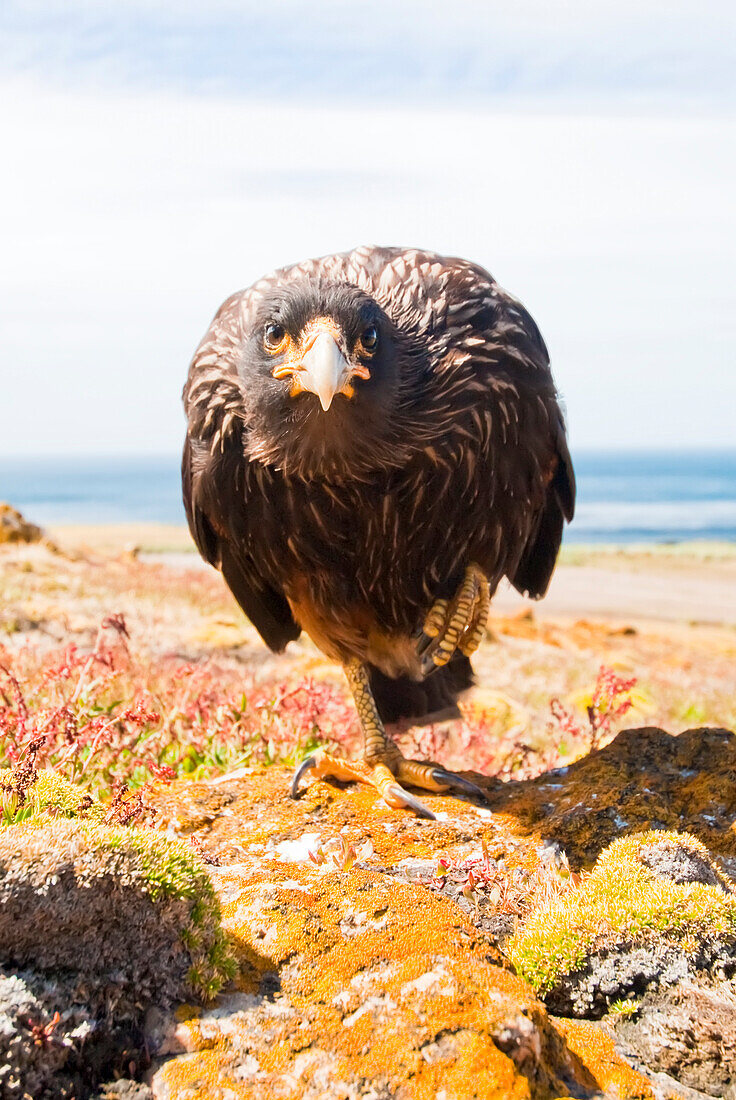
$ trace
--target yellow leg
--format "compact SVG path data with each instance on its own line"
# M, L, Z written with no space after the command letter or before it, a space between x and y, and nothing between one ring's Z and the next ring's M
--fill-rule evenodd
M479 646L485 632L490 604L490 592L488 580L478 565L471 563L467 568L458 591L452 600L440 599L435 602L426 618L418 645L418 651L422 661L422 671L426 676L434 668L447 664L458 649L467 656L471 656Z
M345 665L345 671L355 702L364 735L364 748L363 759L354 763L345 762L325 754L315 754L305 759L294 774L291 789L292 797L296 797L302 776L308 771L316 778L335 778L339 780L367 783L375 788L390 808L410 808L423 817L434 819L435 815L420 801L403 788L402 783L407 783L435 793L454 790L485 799L485 794L479 787L467 780L430 763L407 760L387 735L372 694L366 667L357 660Z

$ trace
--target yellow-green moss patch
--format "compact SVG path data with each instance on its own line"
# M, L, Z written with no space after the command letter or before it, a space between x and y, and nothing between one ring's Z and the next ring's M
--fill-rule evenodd
M675 883L656 874L643 862L642 855L647 848L671 845L708 861L708 854L703 844L690 834L657 831L634 835L617 840L602 853L589 876L583 879L580 887L533 914L510 941L508 953L517 969L541 995L549 991L560 977L580 968L591 951L622 941L641 941L651 936L657 940L678 943L686 950L701 935L736 934L736 897L721 886L694 882Z
M35 781L20 796L16 777L10 769L1 769L0 774L0 790L2 809L0 825L4 826L18 823L36 817L48 819L48 817L81 818L91 822L102 822L106 809L82 788L50 770L39 771Z

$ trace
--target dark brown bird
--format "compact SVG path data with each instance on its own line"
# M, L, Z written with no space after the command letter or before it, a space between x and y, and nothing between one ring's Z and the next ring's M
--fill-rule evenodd
M309 757L294 775L293 794L304 772L373 783L387 803L433 816L402 784L439 792L450 788L479 792L471 783L435 765L405 760L383 726L400 718L423 720L456 709L457 694L472 683L469 657L482 639L490 600L502 578L536 599L545 593L556 561L564 522L574 515L574 476L546 348L532 317L481 266L415 249L363 247L278 270L223 303L192 360L183 397L189 422L182 467L185 506L192 534L203 557L220 570L238 602L270 648L279 652L304 629L325 654L343 664L366 736L363 760L352 764L325 756Z

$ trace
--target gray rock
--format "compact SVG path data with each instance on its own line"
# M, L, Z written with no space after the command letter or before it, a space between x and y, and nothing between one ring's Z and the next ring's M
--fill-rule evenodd
M26 1096L40 1097L59 1070L63 1067L69 1055L70 1043L63 1034L55 1034L51 1023L53 1018L34 994L27 983L18 975L0 975L0 1097L4 1100L21 1100ZM48 1039L45 1032L51 1029Z
M145 1084L128 1079L120 1079L101 1087L100 1091L90 1100L153 1100L153 1094L150 1088Z
M736 939L711 937L703 939L696 952L686 952L678 945L664 941L635 944L623 942L591 954L586 960L585 966L560 978L545 999L550 1010L559 1015L593 1019L601 1018L613 1001L634 997L642 997L649 992L666 989L686 981L697 983L705 974L707 982L728 978L736 972Z
M140 1014L101 1013L84 1000L85 987L76 974L60 971L54 974L40 974L28 969L14 973L0 968L0 1100L104 1100L118 1098L129 1100L148 1100L151 1092L122 1076L143 1073L150 1065Z
M729 1100L736 1100L736 998L730 985L722 985L706 990L689 982L662 994L648 996L641 1004L636 1018L622 1020L615 1025L618 1050L637 1068L653 1075L664 1075L692 1093Z
M711 860L700 853L679 844L664 841L661 843L648 845L640 850L639 861L659 877L676 884L697 883L719 887L727 893L733 893L733 887L719 872Z

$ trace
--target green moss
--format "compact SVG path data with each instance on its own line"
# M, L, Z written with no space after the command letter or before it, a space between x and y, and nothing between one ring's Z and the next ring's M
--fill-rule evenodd
M639 1011L641 1001L637 999L617 999L610 1004L608 1008L608 1016L617 1019L625 1019L635 1016Z
M70 820L58 814L52 822L41 812L0 831L3 846L10 846L19 853L33 849L27 841L43 837L43 849L57 851L68 848L84 884L91 885L96 879L110 875L122 890L146 894L155 904L170 900L184 902L179 935L191 963L187 978L191 993L208 1001L236 974L237 966L229 942L222 928L220 906L208 873L191 846L148 828L112 826L89 820ZM55 784L50 791L56 795L70 792ZM78 862L81 853L88 853L91 857ZM31 864L38 864L37 856L31 856Z
M676 884L654 874L639 858L642 849L653 846L671 845L708 859L707 849L690 834L656 831L620 838L603 851L590 875L574 890L534 913L509 943L509 954L517 970L541 994L548 992L561 976L579 969L591 952L617 942L653 939L677 943L686 948L692 937L722 933L736 933L736 898L717 887L694 883Z
M74 818L78 817L93 823L103 822L105 811L104 807L80 787L52 771L40 771L35 782L25 793L25 801L21 802L16 792L15 779L10 769L0 770L0 789L3 793L1 825L6 826L38 817L44 821L51 817Z
M152 830L143 828L95 826L88 830L90 841L97 852L125 850L127 858L140 868L140 884L154 902L164 897L191 901L187 923L182 932L182 940L192 962L188 979L194 993L205 1000L211 1000L236 972L235 960L220 922L220 906L208 873L190 846L181 841L171 840Z
M181 841L173 841L150 829L104 825L105 808L80 787L51 771L41 771L35 782L25 793L25 799L21 804L15 789L12 770L0 770L0 789L3 793L2 826L43 827L58 819L77 819L87 841L104 863L105 853L125 855L126 873L134 873L135 882L155 901L163 897L190 901L187 926L182 931L182 941L192 961L189 979L193 992L204 999L210 999L235 972L236 966L225 936L220 926L220 908L208 874L191 847Z

